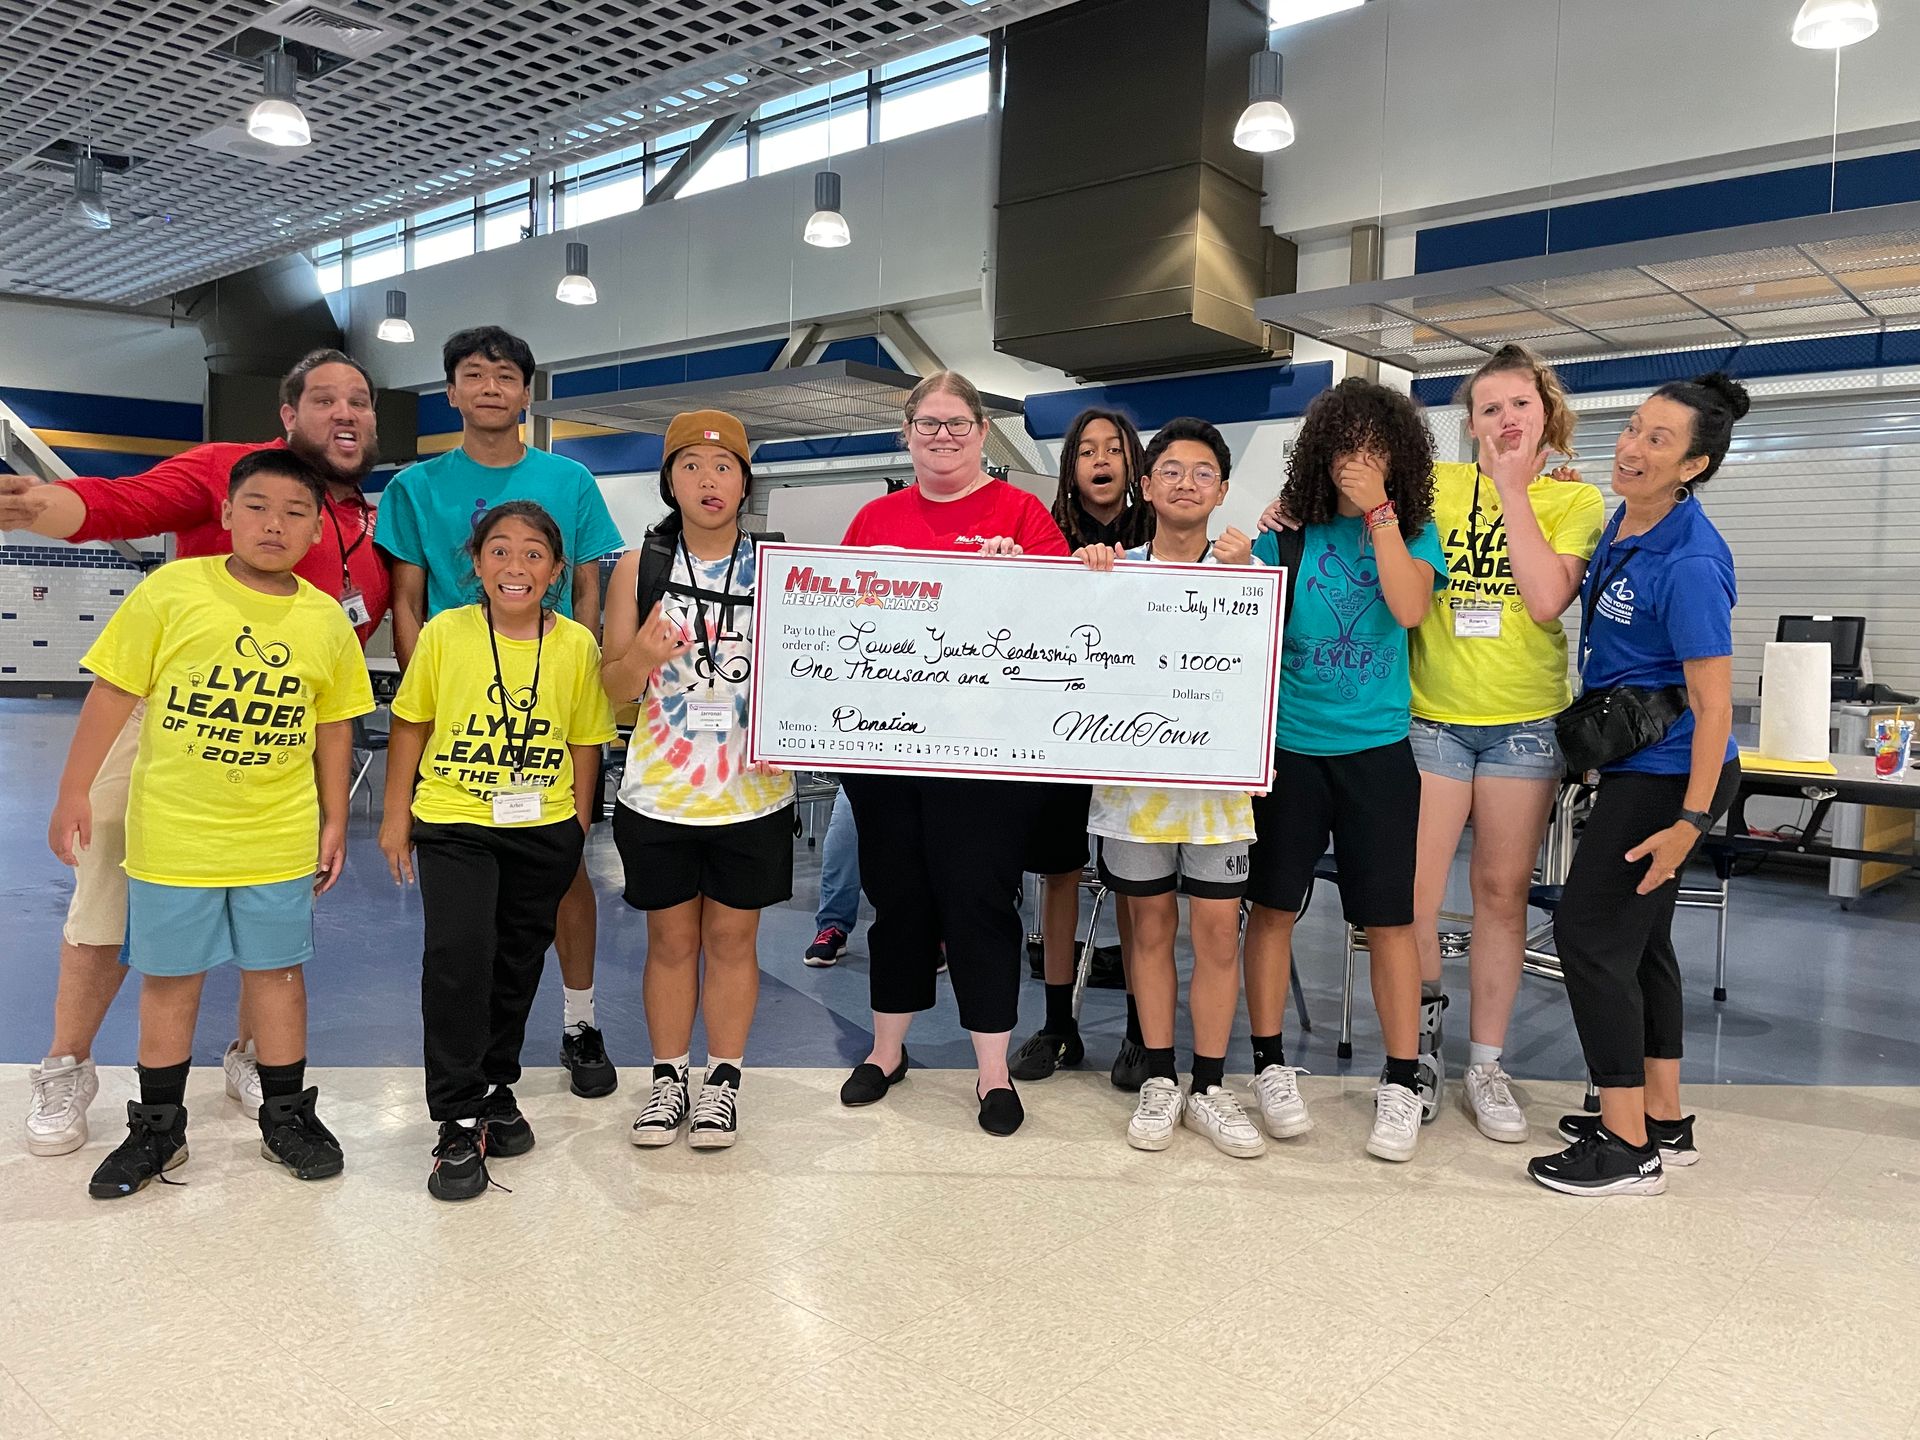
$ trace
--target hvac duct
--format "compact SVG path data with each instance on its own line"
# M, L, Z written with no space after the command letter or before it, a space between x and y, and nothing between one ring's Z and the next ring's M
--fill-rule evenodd
M997 349L1088 379L1104 379L1265 360L1288 347L1291 338L1262 324L1253 308L1262 295L1294 289L1295 250L1261 224L1262 160L1233 146L1233 128L1245 103L1248 58L1268 42L1263 14L1244 0L1086 0L1015 25L1005 31L1005 98L1000 131L994 319Z

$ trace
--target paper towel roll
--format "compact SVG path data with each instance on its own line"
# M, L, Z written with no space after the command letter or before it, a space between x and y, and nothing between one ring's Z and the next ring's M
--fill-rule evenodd
M1759 736L1759 754L1776 760L1807 761L1828 759L1831 685L1831 646L1827 643L1768 642L1764 653Z

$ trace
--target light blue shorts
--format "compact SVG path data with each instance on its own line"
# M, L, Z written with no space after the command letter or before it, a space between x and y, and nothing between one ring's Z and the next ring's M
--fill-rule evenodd
M229 963L243 970L269 970L301 965L313 959L313 877L307 876L276 883L233 887L190 887L165 885L128 878L128 965L143 974L162 976L192 976Z
M1552 718L1499 725L1470 726L1412 718L1410 740L1416 763L1421 773L1469 784L1479 777L1559 781L1564 775L1564 765Z

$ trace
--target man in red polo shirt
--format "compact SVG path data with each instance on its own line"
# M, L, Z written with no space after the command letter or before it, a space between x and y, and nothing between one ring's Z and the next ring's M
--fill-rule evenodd
M257 444L216 443L199 446L125 479L80 478L45 485L29 477L0 474L0 530L20 530L71 541L129 539L172 532L178 558L224 553L231 539L219 521L232 466L243 454L277 445L293 449L328 477L322 540L295 566L295 573L341 602L364 645L390 608L390 583L386 565L373 542L374 516L360 485L378 459L371 380L357 362L338 350L322 349L305 356L281 385L283 438ZM138 711L106 760L92 792L94 844L82 853L63 936L53 1039L48 1059L30 1072L33 1098L26 1123L27 1148L35 1154L64 1154L87 1142L86 1109L98 1088L90 1047L126 972L118 961L125 930L124 826L127 788L140 723ZM258 1080L242 1016L242 1036L227 1051L227 1093L257 1114Z

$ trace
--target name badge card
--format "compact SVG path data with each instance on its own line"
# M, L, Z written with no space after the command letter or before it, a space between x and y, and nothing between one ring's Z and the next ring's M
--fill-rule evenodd
M689 701L687 705L687 727L690 732L699 733L703 732L723 734L731 732L733 717L733 705L731 700L717 702Z
M542 791L496 790L491 797L492 817L497 826L540 821L542 815Z
M1266 791L1270 786L1285 572L1266 568L1122 561L1111 574L1091 572L1077 561L763 543L753 628L753 684L748 723L749 760L789 768Z
M1502 612L1499 608L1477 607L1462 607L1454 610L1454 633L1457 638L1497 638L1501 635Z

